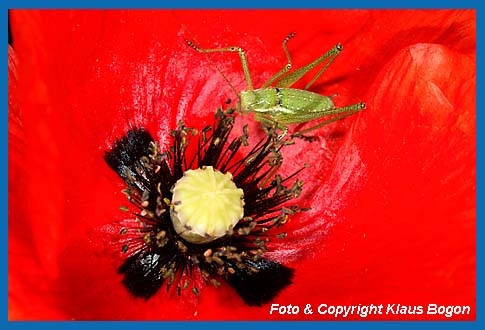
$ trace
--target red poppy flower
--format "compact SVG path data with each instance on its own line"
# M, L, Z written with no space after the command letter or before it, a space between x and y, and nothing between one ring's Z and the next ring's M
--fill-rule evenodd
M470 306L470 315L454 315L452 319L475 319L475 11L400 11L43 11L15 10L10 13L14 49L9 49L9 319L271 319L335 319L334 314L318 314L321 305L385 305L383 315L370 315L366 319L447 319L446 315L427 314L428 304ZM326 95L338 94L334 99L338 107L366 100L367 111L312 132L320 138L313 143L299 141L285 150L281 173L290 174L307 162L311 167L298 176L306 182L298 205L312 207L309 212L294 215L286 226L288 236L274 245L267 256L295 269L294 283L277 296L273 304L300 306L298 315L270 313L271 304L249 308L229 286L206 287L200 295L178 297L160 292L147 301L130 296L116 271L123 259L115 243L119 234L117 225L127 217L118 209L126 200L121 191L123 183L103 160L104 152L131 128L144 126L165 149L171 144L170 133L180 119L189 127L201 128L213 122L213 112L234 94L214 68L214 62L238 90L246 89L238 56L215 54L209 59L186 46L183 39L191 39L205 47L236 45L246 50L254 85L259 86L287 63L280 45L287 33L295 31L299 34L288 43L295 68L309 62L340 41L346 48L311 90ZM394 314L398 306L425 306L422 315ZM250 116L236 119L250 123L250 135L255 139L265 135ZM310 74L295 86L301 88L312 78ZM311 315L302 312L307 303L314 307ZM363 319L355 313L344 319ZM396 304L388 314L387 304Z

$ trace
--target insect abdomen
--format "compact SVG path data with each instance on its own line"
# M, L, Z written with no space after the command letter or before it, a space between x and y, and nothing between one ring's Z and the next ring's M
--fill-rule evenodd
M288 109L291 113L306 112L319 112L331 109L335 106L334 105L330 98L319 94L307 91L295 89L287 88L278 88L279 102L279 106Z
M307 91L288 88L266 88L250 91L241 92L241 108L243 112L254 112L269 118L281 124L288 124L305 122L322 116L327 111L334 108L334 104L330 98L322 95Z

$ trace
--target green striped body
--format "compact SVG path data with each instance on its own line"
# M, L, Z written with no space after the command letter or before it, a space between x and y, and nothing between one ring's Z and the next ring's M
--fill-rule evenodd
M240 95L240 110L242 114L254 112L256 120L265 122L272 121L282 125L302 123L334 113L335 107L331 99L325 96L304 90L289 88L279 88L271 87L248 91L243 91Z

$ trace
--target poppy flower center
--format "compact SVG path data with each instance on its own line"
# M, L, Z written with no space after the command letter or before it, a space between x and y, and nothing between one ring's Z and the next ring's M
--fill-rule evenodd
M171 133L173 144L165 153L161 151L158 144L144 128L132 129L115 142L111 150L106 152L105 161L128 185L123 191L128 199L136 208L134 221L120 232L121 252L128 256L117 271L124 276L122 282L134 296L149 299L165 284L167 291L175 286L178 296L191 285L193 294L198 295L200 285L192 280L193 269L198 269L204 281L218 287L221 279L233 287L249 306L259 306L271 300L283 289L291 284L294 271L290 268L263 256L268 249L266 244L274 238L283 238L287 234L278 229L287 222L289 215L308 210L286 202L299 196L302 189L303 182L295 178L306 166L285 178L277 173L284 160L279 150L295 142L284 134L280 134L273 128L268 129L266 136L249 149L247 124L243 128L243 135L230 138L235 119L233 109L217 109L214 126L206 126L200 131L187 127L181 122ZM193 136L200 132L196 153L187 159L187 149Z
M224 174L210 166L205 166L195 170L187 170L175 184L171 190L173 194L171 204L170 214L175 231L186 241L197 244L210 242L226 235L231 235L234 227L244 215L244 208L243 190L237 187L232 179L232 174L228 172Z

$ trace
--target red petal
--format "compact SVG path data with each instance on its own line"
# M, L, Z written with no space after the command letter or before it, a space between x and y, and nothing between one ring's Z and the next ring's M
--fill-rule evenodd
M401 51L391 63L385 66L371 88L375 94L368 96L369 108L360 117L335 159L333 170L325 183L332 187L342 187L329 196L321 194L317 197L333 199L327 203L344 206L336 210L336 218L345 220L335 226L324 242L315 260L301 262L295 285L281 295L281 304L312 304L316 306L322 303L339 305L366 304L399 304L425 307L422 316L397 315L371 316L377 319L444 319L443 315L427 315L427 304L452 305L467 305L471 307L471 314L455 318L471 319L475 317L475 194L475 87L474 58L450 50L442 46L430 44L417 44ZM317 319L334 319L333 315L318 315ZM321 295L315 295L314 290L322 291ZM351 319L362 319L357 314Z

